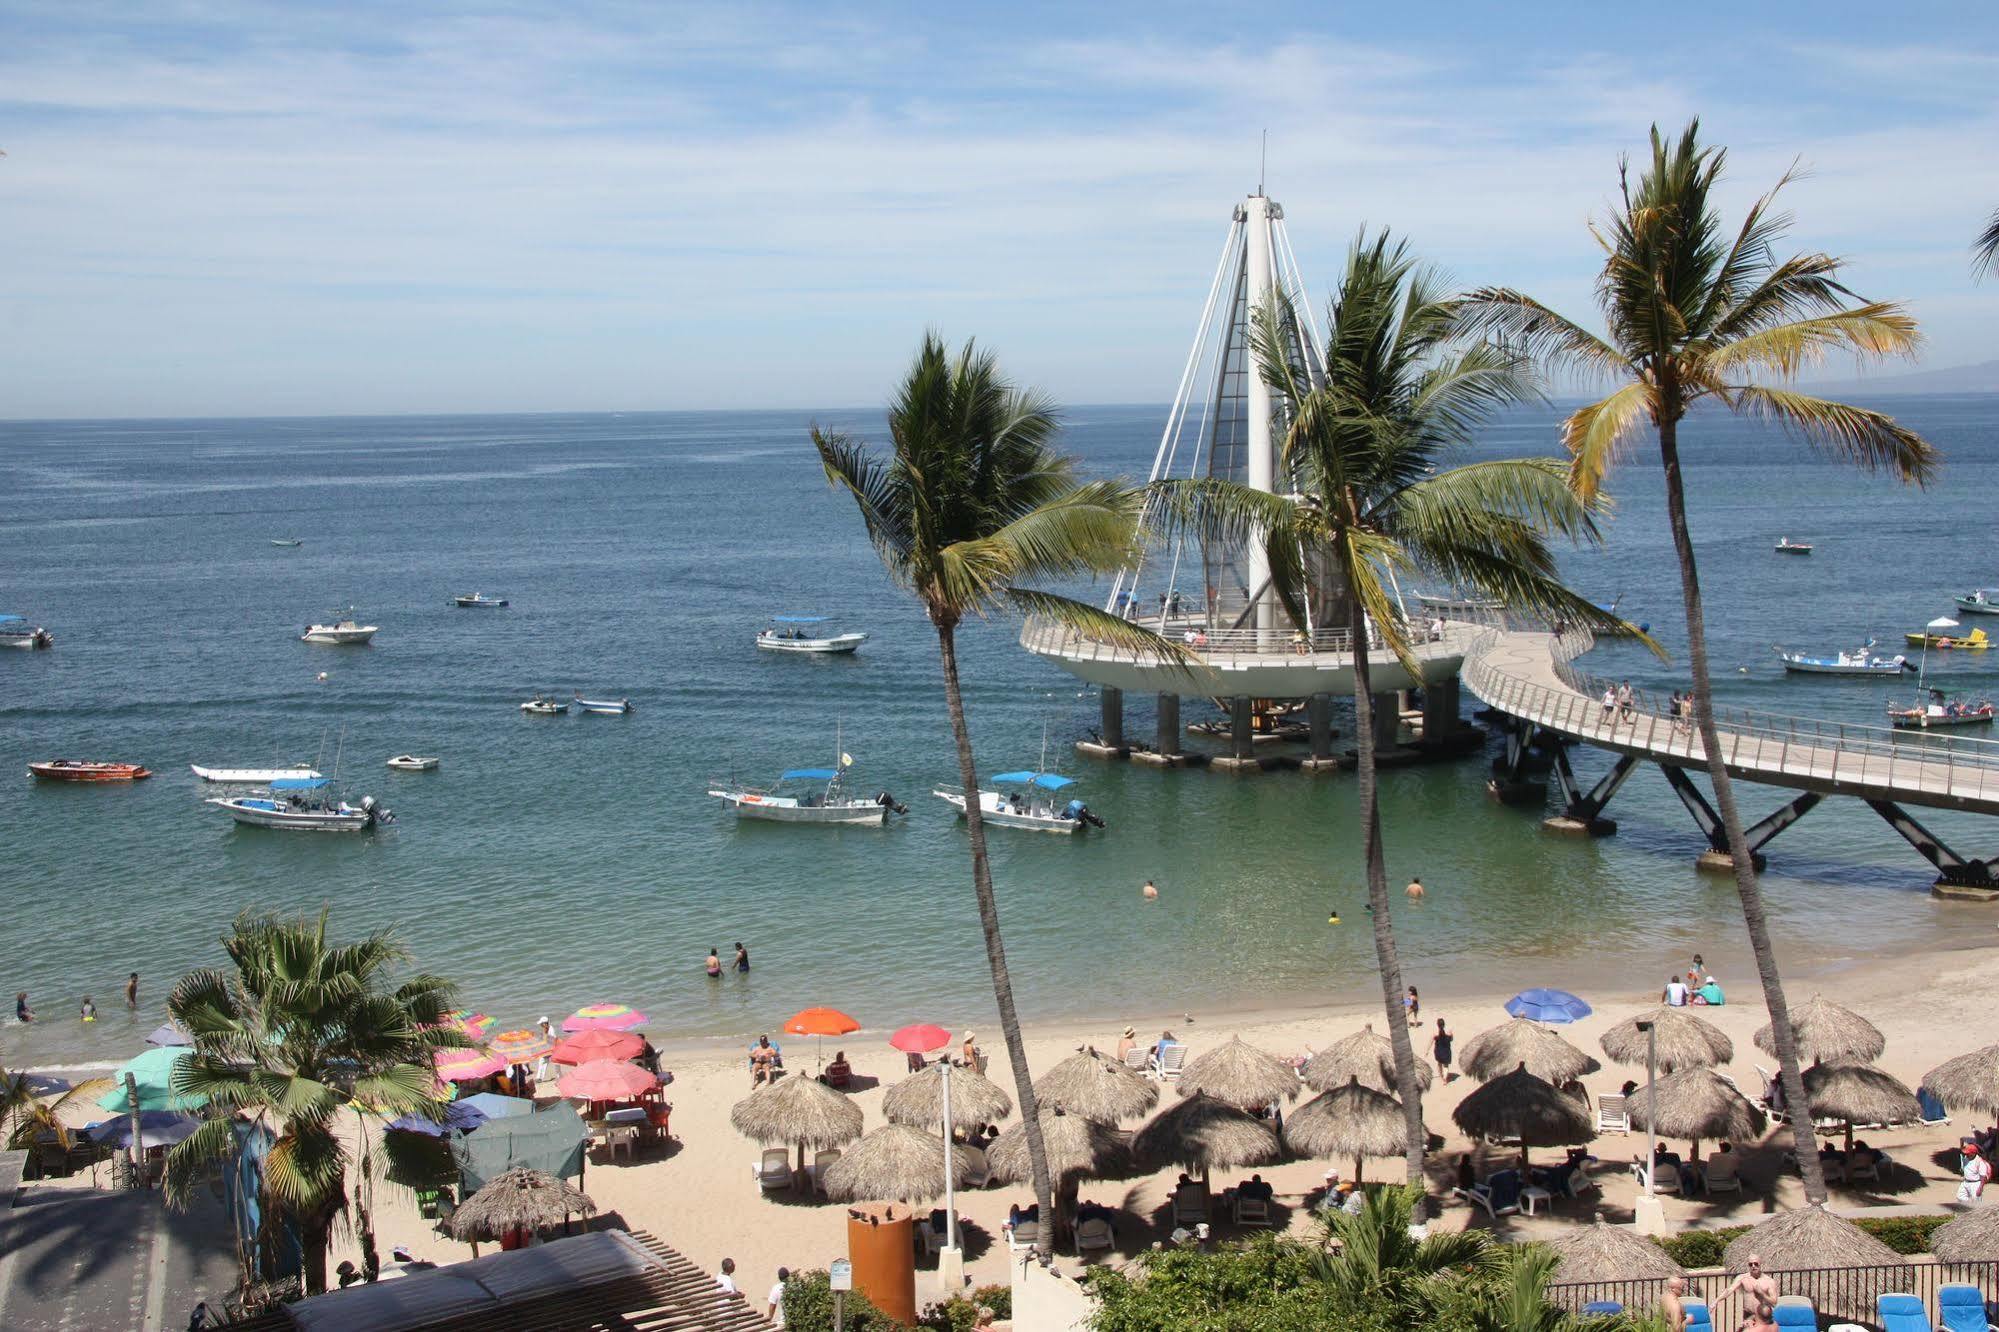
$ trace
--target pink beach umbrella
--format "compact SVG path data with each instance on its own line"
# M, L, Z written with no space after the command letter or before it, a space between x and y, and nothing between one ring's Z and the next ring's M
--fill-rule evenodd
M557 1086L557 1093L562 1097L594 1101L610 1101L631 1099L658 1086L658 1080L654 1075L632 1064L620 1061L600 1059L581 1064L564 1073Z
M908 1053L927 1054L946 1047L951 1043L951 1032L933 1024L916 1024L899 1029L891 1036L888 1043L894 1048Z
M558 1064L581 1065L600 1060L627 1060L636 1058L643 1052L644 1044L637 1036L627 1033L598 1029L572 1035L555 1044L550 1054L551 1061Z
M485 1038L497 1024L497 1018L473 1010L459 1009L443 1014L443 1024L450 1026L454 1026L475 1040Z
M433 1058L438 1078L448 1082L474 1081L505 1072L507 1067L506 1063L485 1050L476 1048L442 1048L434 1051Z
M596 1030L626 1031L645 1024L648 1020L646 1015L622 1004L599 1003L583 1007L562 1021L562 1031L569 1032Z

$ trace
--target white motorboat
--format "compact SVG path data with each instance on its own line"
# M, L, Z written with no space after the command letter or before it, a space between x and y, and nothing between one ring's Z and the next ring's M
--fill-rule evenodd
M209 767L200 765L190 765L192 773L201 781L218 784L269 786L271 782L294 778L314 779L323 775L318 771L304 765L282 767L254 768Z
M1999 711L1989 699L1970 701L1948 698L1941 689L1929 689L1927 703L1918 702L1906 708L1892 703L1887 707L1891 725L1898 729L1924 729L1990 725Z
M439 757L404 754L393 757L386 761L386 766L399 771L422 772L434 771L438 769L441 761Z
M11 648L27 650L47 649L53 645L53 636L46 629L28 624L23 616L15 614L0 614L0 648Z
M351 608L344 616L329 623L315 623L308 626L300 640L305 642L338 645L366 645L378 631L377 626L360 624L354 617Z
M486 609L505 608L509 605L508 599L487 597L480 593L476 592L468 595L459 595L454 597L455 605L460 608Z
M829 635L816 627L830 622L831 616L778 615L772 617L769 626L759 633L755 644L765 651L813 654L852 654L869 636L859 631Z
M273 547L288 548L296 548L303 545L302 539L286 538L282 539L274 538L269 541Z
M574 702L579 712L587 714L614 715L628 714L633 711L633 706L628 699L610 700L598 700L586 699L579 695L574 695Z
M1999 615L1999 588L1978 588L1965 595L1955 598L1956 607L1963 612L1976 614Z
M519 705L521 711L530 715L543 716L563 715L568 711L568 703L555 698L538 694L529 700Z
M1773 548L1778 553L1809 555L1813 552L1814 548L1811 543L1793 542L1783 536Z
M848 797L842 789L842 774L852 760L843 754L837 768L802 768L783 771L778 782L769 788L731 786L709 789L708 794L723 801L741 818L793 823L885 825L891 812L902 814L908 812L886 790L867 800Z
M989 779L992 789L982 786L977 793L983 822L999 826L1066 834L1078 833L1086 826L1104 828L1104 821L1079 800L1060 795L1063 790L1075 784L1075 780L1052 773L1023 771L999 774ZM954 807L963 818L966 806L963 792L940 789L933 790L933 795Z
M1872 653L1874 642L1870 639L1862 648L1829 656L1785 651L1781 648L1775 648L1787 672L1850 675L1899 675L1905 671L1914 671L1916 667L1899 654L1889 658Z
M377 805L372 797L364 797L358 805L350 805L331 794L328 778L284 778L271 782L265 796L211 797L205 802L220 808L239 824L285 830L340 832L358 832L393 822L393 814Z

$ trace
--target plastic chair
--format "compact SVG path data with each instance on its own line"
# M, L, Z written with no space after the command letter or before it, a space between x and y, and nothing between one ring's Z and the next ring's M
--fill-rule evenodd
M1877 1312L1884 1332L1933 1332L1923 1302L1912 1294L1896 1292L1877 1295Z
M782 1146L764 1150L754 1172L761 1190L765 1192L793 1188L794 1176L789 1161L789 1151Z
M1625 1307L1618 1301L1607 1300L1591 1302L1583 1306L1582 1313L1587 1316L1612 1316L1622 1314Z
M1803 1296L1787 1295L1780 1296L1774 1311L1774 1323L1779 1332L1817 1332L1818 1324L1816 1311L1808 1298Z
M1091 1251L1113 1249L1115 1242L1114 1231L1111 1223L1101 1217L1094 1216L1077 1223L1075 1234L1075 1245L1078 1256Z
M1984 1296L1978 1287L1962 1284L1940 1286L1937 1293L1938 1326L1944 1332L1991 1332L1994 1326L1990 1321Z
M1713 1332L1713 1323L1710 1309L1705 1302L1688 1296L1682 1302L1687 1317L1686 1332Z

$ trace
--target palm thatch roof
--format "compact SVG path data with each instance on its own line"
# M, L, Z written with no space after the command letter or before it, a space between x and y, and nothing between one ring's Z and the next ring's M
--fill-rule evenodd
M1946 1061L1923 1076L1920 1086L1942 1101L1947 1107L1966 1111L1999 1112L1999 1045L1991 1045Z
M1600 1069L1600 1063L1547 1028L1524 1018L1516 1018L1472 1037L1460 1052L1460 1068L1482 1082L1505 1074L1523 1065L1534 1077L1558 1086Z
M1854 1012L1815 994L1808 1002L1789 1010L1798 1059L1803 1063L1867 1063L1877 1059L1885 1048L1885 1038L1875 1026ZM1768 1053L1775 1054L1770 1025L1766 1024L1753 1033L1754 1045Z
M1055 1109L1109 1126L1146 1113L1158 1102L1158 1084L1087 1046L1049 1070L1034 1082L1035 1097L1041 1109Z
M1057 1110L1042 1110L1039 1118L1050 1171L1057 1180L1067 1177L1115 1178L1130 1173L1132 1166L1128 1137L1112 1127ZM1006 1183L1027 1182L1031 1177L1024 1121L1004 1130L987 1151L994 1177Z
M863 1111L850 1097L812 1078L794 1075L762 1086L732 1108L729 1119L738 1132L751 1140L765 1145L796 1144L817 1150L842 1146L860 1136L863 1124Z
M1735 1057L1732 1041L1722 1031L1687 1008L1662 1005L1637 1014L1613 1027L1599 1039L1605 1054L1618 1064L1646 1065L1648 1057L1648 1033L1639 1029L1639 1023L1651 1023L1656 1044L1656 1066L1664 1074L1686 1069L1727 1065Z
M1221 1046L1187 1061L1177 1084L1182 1097L1203 1096L1243 1110L1259 1110L1284 1099L1295 1099L1302 1085L1293 1066L1233 1036Z
M1660 1246L1629 1227L1606 1224L1599 1212L1592 1224L1566 1231L1546 1242L1558 1258L1551 1280L1560 1283L1597 1283L1668 1278L1685 1275L1685 1270L1672 1260Z
M595 1203L584 1193L540 1171L517 1166L494 1176L457 1208L448 1223L451 1235L462 1241L473 1242L492 1240L515 1230L537 1230L559 1223L572 1213L586 1215L595 1211Z
M1661 1136L1693 1140L1752 1140L1761 1136L1767 1124L1766 1116L1731 1083L1707 1067L1690 1067L1661 1078L1654 1084L1638 1088L1624 1099L1632 1127L1645 1130L1656 1098L1657 1114L1653 1130Z
M1802 1073L1810 1113L1815 1120L1833 1119L1849 1125L1910 1123L1920 1118L1921 1110L1913 1092L1885 1071L1866 1064L1815 1064Z
M1999 1259L1999 1205L1987 1203L1962 1214L1932 1232L1929 1248L1940 1262L1951 1264L1994 1261Z
M945 1192L944 1146L942 1137L906 1125L890 1124L868 1133L825 1169L823 1180L828 1197L837 1202L878 1201L925 1202ZM959 1185L978 1171L983 1155L977 1148L958 1146L953 1148L954 1182Z
M1354 1074L1345 1085L1322 1093L1290 1115L1285 1122L1285 1141L1293 1151L1307 1156L1329 1158L1355 1158L1355 1182L1359 1183L1363 1159L1401 1156L1407 1148L1407 1125L1402 1104L1391 1095L1371 1087Z
M1835 1286L1832 1294L1821 1293L1818 1312L1835 1318L1873 1320L1877 1294L1906 1287L1894 1269L1904 1264L1903 1258L1879 1240L1817 1205L1776 1213L1728 1243L1724 1252L1724 1269L1731 1274L1744 1272L1749 1255L1760 1255L1766 1273L1836 1267L1879 1269L1874 1273L1851 1271Z
M939 1061L893 1085L883 1098L883 1112L888 1121L929 1129L940 1129L943 1124L943 1070L949 1067L952 1128L970 1129L1003 1119L1013 1111L1013 1100L1001 1087L972 1068L956 1068Z
M1511 1072L1492 1079L1466 1097L1453 1111L1453 1122L1470 1137L1518 1139L1522 1147L1568 1145L1586 1142L1595 1137L1592 1116L1582 1103L1521 1066Z
M1237 1108L1203 1095L1194 1095L1159 1113L1135 1135L1132 1147L1141 1160L1159 1168L1172 1166L1205 1172L1271 1163L1281 1152L1276 1134L1268 1124Z
M1345 1086L1356 1077L1362 1086L1393 1094L1398 1090L1393 1045L1388 1037L1376 1034L1370 1022L1360 1031L1340 1039L1308 1060L1302 1070L1304 1082L1315 1091L1326 1092ZM1435 1076L1427 1061L1418 1058L1413 1062L1418 1086L1427 1091Z

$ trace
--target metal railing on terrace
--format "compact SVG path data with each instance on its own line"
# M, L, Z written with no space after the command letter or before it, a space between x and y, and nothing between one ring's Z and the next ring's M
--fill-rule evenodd
M1999 1262L1986 1261L1948 1265L1931 1261L1913 1261L1903 1264L1860 1267L1836 1267L1768 1272L1784 1296L1805 1296L1823 1321L1854 1322L1878 1328L1877 1297L1885 1293L1908 1293L1922 1300L1932 1324L1938 1326L1938 1291L1946 1285L1975 1287L1987 1302L1989 1317L1999 1284ZM1551 1304L1576 1312L1593 1303L1613 1302L1632 1314L1656 1311L1666 1290L1663 1277L1578 1283L1552 1283L1546 1290ZM1689 1274L1687 1295L1709 1304L1711 1324L1717 1329L1738 1327L1748 1311L1740 1294L1722 1296L1734 1279L1724 1272Z
M1308 634L1287 625L1264 630L1253 628L1209 628L1204 618L1148 615L1129 618L1129 622L1188 648L1203 658L1239 656L1278 657L1317 654L1352 654L1354 640L1350 629L1317 629ZM1020 642L1031 650L1097 659L1131 661L1147 659L1150 654L1106 643L1070 626L1032 615L1023 627ZM1423 622L1404 623L1403 630L1416 645L1465 639L1472 627L1460 624L1436 632ZM1387 655L1389 650L1380 633L1369 634L1369 652Z

